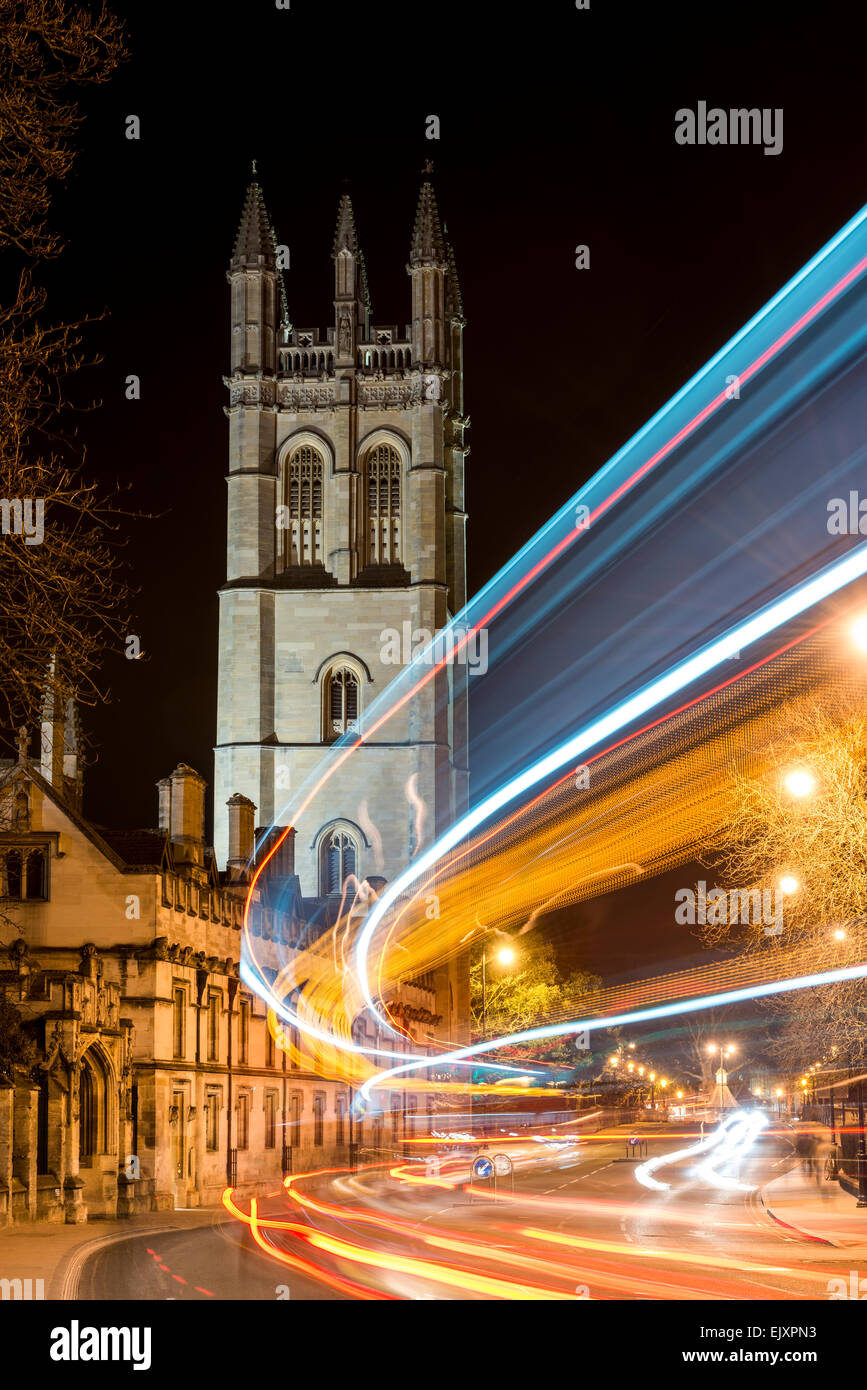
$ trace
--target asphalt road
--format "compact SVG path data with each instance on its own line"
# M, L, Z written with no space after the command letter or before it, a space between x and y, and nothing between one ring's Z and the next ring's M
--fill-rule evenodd
M366 1297L408 1299L547 1298L728 1300L827 1299L828 1280L858 1266L846 1252L796 1239L768 1218L754 1194L696 1177L694 1158L665 1166L655 1174L669 1185L666 1191L651 1191L636 1182L636 1162L624 1161L624 1139L587 1136L580 1144L522 1140L496 1146L511 1155L515 1166L514 1191L507 1180L500 1182L496 1199L481 1186L473 1197L463 1189L470 1160L453 1166L460 1185L453 1189L425 1184L423 1164L402 1168L410 1182L397 1180L382 1168L345 1176L297 1180L297 1191L308 1205L294 1202L284 1193L261 1202L260 1217L294 1227L261 1230L262 1250L254 1243L248 1223L216 1219L213 1226L132 1238L97 1251L85 1262L78 1287L81 1299L277 1300L280 1287L291 1301ZM758 1186L783 1172L796 1161L785 1135L762 1135L734 1172L736 1182ZM649 1138L649 1157L678 1150L695 1140L675 1132Z

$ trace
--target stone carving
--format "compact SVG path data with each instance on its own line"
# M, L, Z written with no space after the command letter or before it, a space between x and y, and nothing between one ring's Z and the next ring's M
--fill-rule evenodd
M333 388L324 387L309 387L294 388L284 384L279 390L278 401L280 406L291 410L308 409L333 408L335 400Z

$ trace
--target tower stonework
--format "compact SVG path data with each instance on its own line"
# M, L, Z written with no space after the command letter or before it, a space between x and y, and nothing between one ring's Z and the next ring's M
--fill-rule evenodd
M231 372L229 376L228 571L220 593L218 727L215 755L215 844L221 868L229 857L229 800L238 794L256 804L258 825L284 824L330 744L353 725L404 666L394 664L392 633L400 634L404 651L441 629L466 601L464 469L463 312L454 256L440 221L433 188L425 181L419 197L407 269L411 284L411 324L372 326L366 272L349 195L340 200L334 244L334 319L324 335L290 325L273 233L259 185L249 187L227 278L231 287ZM466 667L457 663L445 666L337 770L296 822L295 865L305 897L338 891L347 876L392 878L467 805Z

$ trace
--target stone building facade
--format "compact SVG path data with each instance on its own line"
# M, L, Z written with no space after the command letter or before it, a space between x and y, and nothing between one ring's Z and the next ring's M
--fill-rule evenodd
M85 821L70 795L79 782L57 764L55 787L28 757L23 738L18 760L0 772L0 909L0 989L14 1005L37 1048L36 1064L0 1079L0 1225L13 1220L76 1221L143 1211L216 1204L228 1182L243 1193L272 1187L288 1172L401 1153L406 1136L434 1105L430 1097L401 1092L389 1114L360 1122L350 1117L348 1087L305 1068L303 1041L292 1055L274 1045L262 1002L239 983L241 925L248 880L234 869L221 876L203 834L205 781L183 764L159 784L159 827L149 831L112 831ZM264 905L256 912L257 956L276 970L291 947L302 970L320 968L312 958L305 966L305 905L292 869L290 840L288 886L275 913ZM424 983L402 984L391 1004L410 1032L441 1027L449 1004ZM234 858L247 863L253 844L234 843Z
M334 244L334 320L324 334L291 326L273 233L258 183L249 186L228 275L231 291L227 574L220 596L218 728L215 762L215 845L220 866L228 859L228 797L238 791L255 804L261 825L287 824L287 809L334 741L353 727L398 671L384 633L437 633L465 603L465 435L462 303L455 265L429 181L421 189L410 246L411 321L402 332L396 325L373 325L364 263L349 195L340 201ZM343 764L296 822L297 870L305 897L337 891L349 876L395 878L427 839L451 823L467 801L466 666L449 664ZM424 805L424 832L419 831L418 803Z

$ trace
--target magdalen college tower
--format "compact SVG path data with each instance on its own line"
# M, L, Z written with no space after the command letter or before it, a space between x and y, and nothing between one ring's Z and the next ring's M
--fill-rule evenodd
M466 667L447 663L337 769L304 812L295 812L332 742L364 720L364 713L404 667L394 661L395 633L403 637L404 660L422 634L439 632L465 602L465 574L463 316L455 264L429 181L421 186L410 247L411 324L373 326L366 274L349 195L340 200L333 249L335 318L325 333L290 325L277 243L257 181L249 185L229 271L231 302L227 575L220 593L218 728L215 756L215 844L220 867L233 858L236 823L295 824L294 865L305 898L339 893L348 876L391 879L465 808L467 795Z

